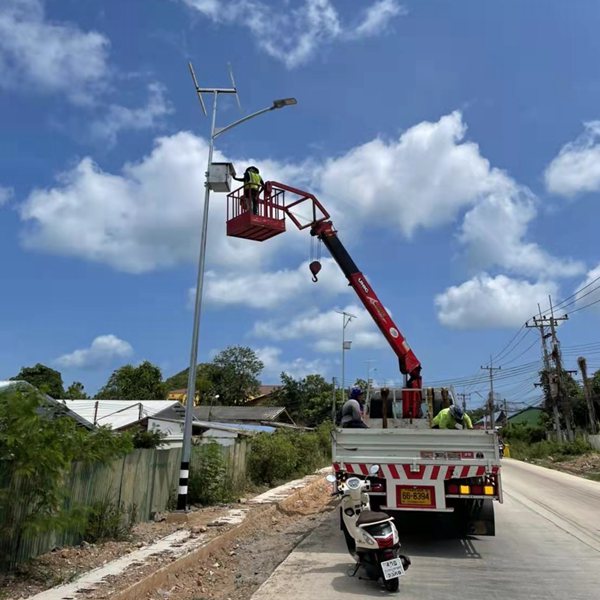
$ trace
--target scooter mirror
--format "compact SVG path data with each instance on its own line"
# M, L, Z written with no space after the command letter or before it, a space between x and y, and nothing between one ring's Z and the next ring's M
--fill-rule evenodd
M380 468L380 466L378 465L371 465L369 468L369 472L371 475L375 475L379 472Z
M330 474L326 476L326 480L331 483L333 483L337 480L336 479L335 475L331 474Z

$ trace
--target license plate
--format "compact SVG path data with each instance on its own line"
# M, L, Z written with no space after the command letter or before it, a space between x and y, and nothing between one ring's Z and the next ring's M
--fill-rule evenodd
M414 505L431 506L432 502L431 490L427 488L402 488L400 491L400 504L409 505Z
M400 558L393 559L381 562L381 566L384 578L387 580L392 579L403 576L405 572Z

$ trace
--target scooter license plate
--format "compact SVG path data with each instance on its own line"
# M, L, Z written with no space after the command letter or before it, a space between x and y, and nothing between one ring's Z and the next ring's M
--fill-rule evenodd
M381 562L381 566L384 578L388 580L403 576L405 572L400 558L393 559Z

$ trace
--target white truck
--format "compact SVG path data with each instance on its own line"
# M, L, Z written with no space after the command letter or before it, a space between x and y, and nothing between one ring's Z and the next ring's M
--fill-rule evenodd
M378 391L366 406L366 419L370 429L335 429L333 437L333 465L337 477L342 479L354 473L367 475L372 464L380 467L378 478L372 481L370 494L372 508L393 511L455 512L465 534L495 535L493 500L502 502L502 492L498 438L494 430L431 429L430 418L440 406L440 390L428 389L425 394L429 400L418 412L423 416L416 418L406 418L406 404L415 390L403 390L392 390L387 401L387 410L382 410L383 401ZM445 403L453 402L451 390L445 390Z

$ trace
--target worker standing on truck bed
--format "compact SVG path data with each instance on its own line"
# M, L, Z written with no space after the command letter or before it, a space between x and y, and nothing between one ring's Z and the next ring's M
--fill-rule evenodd
M456 424L461 425L463 429L473 429L472 421L468 415L457 405L451 405L453 406L440 410L434 418L432 422L432 428L447 429L456 429Z
M368 428L362 417L364 410L364 391L359 387L354 386L351 390L350 397L342 407L342 413L341 424L342 428Z

